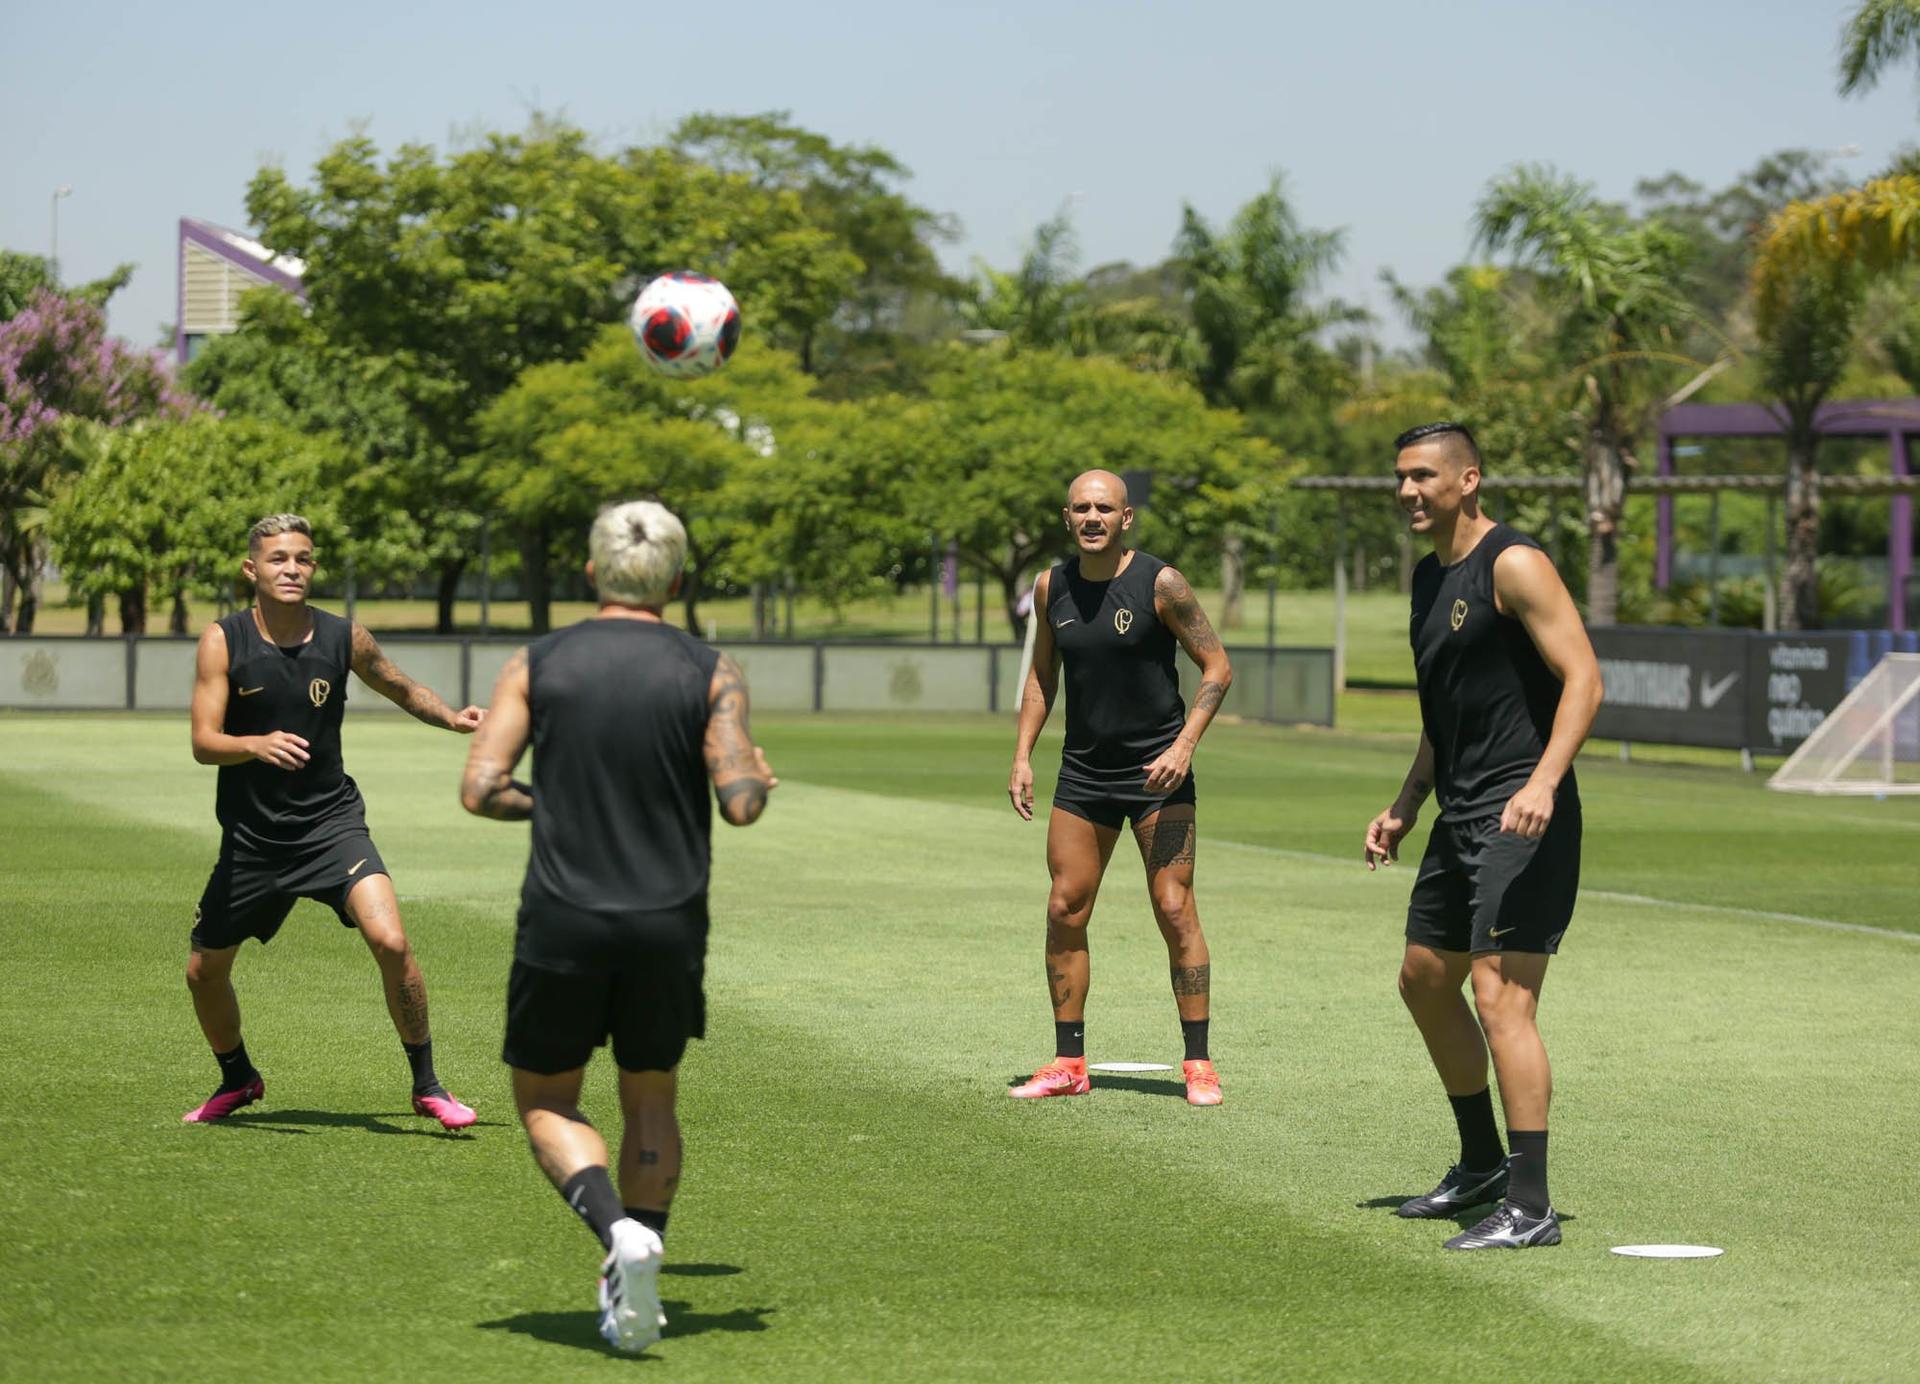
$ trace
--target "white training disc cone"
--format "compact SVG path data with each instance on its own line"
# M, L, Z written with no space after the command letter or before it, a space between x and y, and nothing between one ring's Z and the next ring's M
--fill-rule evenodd
M1089 1064L1089 1070L1113 1073L1129 1073L1172 1070L1169 1064L1141 1062L1104 1062Z
M1657 1259L1699 1259L1717 1257L1725 1253L1722 1248L1700 1245L1672 1244L1644 1244L1612 1247L1611 1252L1618 1256Z

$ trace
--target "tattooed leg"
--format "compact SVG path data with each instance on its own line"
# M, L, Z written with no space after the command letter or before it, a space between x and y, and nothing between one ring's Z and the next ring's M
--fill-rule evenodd
M398 904L390 880L382 874L362 881L348 897L345 908L380 967L388 1010L396 1031L404 1043L417 1044L430 1041L427 995L422 975L402 926Z
M1155 918L1168 949L1172 986L1180 1017L1185 1020L1207 1019L1209 1012L1210 955L1200 924L1194 897L1194 870L1197 836L1194 808L1185 804L1163 808L1140 821L1134 831L1144 860Z
M619 1188L624 1206L664 1212L669 1209L680 1179L683 1160L683 1143L675 1109L676 1080L674 1071L620 1071L620 1090L625 1126L619 1169Z

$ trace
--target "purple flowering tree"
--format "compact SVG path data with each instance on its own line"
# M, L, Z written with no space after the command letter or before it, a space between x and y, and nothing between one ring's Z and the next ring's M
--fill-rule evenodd
M0 324L0 632L31 633L38 607L40 573L46 562L46 511L56 489L82 462L85 453L70 446L69 420L82 419L116 427L144 418L186 418L198 405L177 387L156 354L137 350L108 335L101 307L41 290L33 294L23 312Z

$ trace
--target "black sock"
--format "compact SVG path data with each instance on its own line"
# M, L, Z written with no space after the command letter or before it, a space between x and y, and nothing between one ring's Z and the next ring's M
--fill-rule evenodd
M1547 1170L1548 1135L1546 1130L1532 1131L1509 1130L1509 1138L1513 1154L1507 1199L1531 1216L1544 1215L1551 1205L1548 1193Z
M666 1210L653 1210L644 1208L626 1207L625 1214L630 1218L648 1227L664 1240L669 1214Z
M413 1092L416 1096L445 1094L445 1090L437 1078L434 1067L431 1039L417 1044L403 1041L403 1049L412 1070L413 1080Z
M1493 1111L1489 1087L1465 1096L1449 1096L1460 1137L1460 1165L1473 1171L1489 1171L1497 1167L1505 1157Z
M214 1054L221 1070L221 1082L218 1089L222 1092L238 1090L244 1087L258 1076L242 1041L229 1052Z
M1076 1058L1085 1058L1084 1037L1084 1020L1078 1021L1056 1021L1056 1055L1061 1057Z
M583 1169L568 1179L560 1190L567 1203L593 1231L604 1247L611 1248L611 1227L626 1214L605 1166L594 1165Z
M1185 1047L1185 1061L1208 1060L1208 1031L1209 1019L1189 1020L1180 1020Z

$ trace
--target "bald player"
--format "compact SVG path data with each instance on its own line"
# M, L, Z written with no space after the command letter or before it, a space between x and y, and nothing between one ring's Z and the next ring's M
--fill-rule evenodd
M1208 1050L1210 959L1194 901L1196 794L1190 767L1193 752L1232 683L1230 660L1184 577L1159 559L1127 548L1123 538L1135 521L1123 480L1109 471L1093 470L1074 478L1062 516L1076 544L1076 555L1039 577L1034 594L1036 629L1033 662L1022 693L1016 748L1007 791L1021 818L1033 818L1031 751L1052 709L1063 665L1068 689L1065 745L1048 827L1047 856L1052 885L1048 901L1045 962L1055 1023L1056 1056L1009 1094L1022 1099L1086 1094L1090 1089L1085 1053L1084 1016L1090 973L1088 927L1097 891L1123 826L1131 829L1143 859L1153 912L1169 953L1172 986L1185 1043L1183 1073L1190 1104L1218 1105L1223 1095ZM1182 702L1175 660L1176 644L1200 666L1202 680L1190 712Z

